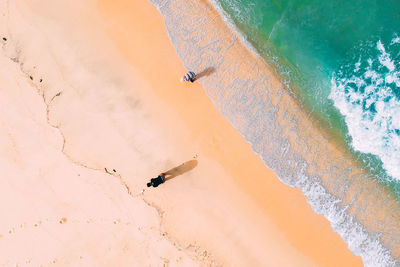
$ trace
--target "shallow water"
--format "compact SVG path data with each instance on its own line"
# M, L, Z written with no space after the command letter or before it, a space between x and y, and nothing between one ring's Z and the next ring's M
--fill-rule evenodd
M379 180L390 184L397 189L400 178L400 120L395 115L400 108L400 80L398 60L400 59L400 40L397 36L400 26L400 2L392 1L345 1L287 0L283 1L273 0L257 0L250 3L245 0L217 0L240 30L259 52L270 62L274 64L286 80L290 82L291 88L304 106L332 132L337 132L340 137Z
M333 7L334 2L324 6L317 1L304 3L259 1L249 4L244 1L222 1L213 3L233 31L228 30L215 22L216 15L207 1L152 0L163 15L170 39L186 68L197 71L212 67L215 72L199 81L214 104L227 119L249 143L255 153L259 155L267 166L275 171L281 181L290 186L301 189L314 211L324 216L329 220L334 231L339 233L354 254L361 256L366 266L395 266L400 255L400 205L392 190L396 185L396 178L390 178L378 155L365 155L357 149L347 123L352 122L339 104L341 97L352 105L353 94L349 88L354 68L359 75L369 72L369 53L365 59L353 58L352 51L376 52L373 62L382 66L377 68L388 81L396 84L395 63L386 49L386 42L397 44L392 34L385 42L383 35L372 42L359 43L350 40L351 31L331 24L348 16L348 12L326 15ZM347 48L329 44L338 40L329 40L329 34L321 29L317 32L318 25L324 25L338 34L344 32L341 38L348 39ZM275 68L282 78L283 84L272 79L271 66ZM262 58L256 57L249 51L255 48ZM354 29L355 17L346 23ZM392 60L394 69L386 71L385 63L390 69ZM329 58L330 52L342 56ZM378 27L371 21L367 27ZM319 15L312 16L320 6ZM359 32L360 39L367 34ZM392 187L383 186L382 181Z

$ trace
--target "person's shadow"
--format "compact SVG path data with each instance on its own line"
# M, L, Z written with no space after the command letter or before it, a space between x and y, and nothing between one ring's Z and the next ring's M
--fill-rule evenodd
M209 67L200 72L196 74L196 80L197 80L203 77L208 76L214 73L215 72L215 68L213 67Z
M191 160L186 162L185 162L180 165L165 172L164 171L165 177L165 181L169 180L175 177L183 174L190 171L195 168L198 164L198 161L196 160Z

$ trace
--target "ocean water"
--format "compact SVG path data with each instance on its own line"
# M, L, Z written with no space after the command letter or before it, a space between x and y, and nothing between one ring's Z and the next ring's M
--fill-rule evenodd
M353 1L303 0L255 0L250 2L246 0L217 0L247 39L266 60L274 66L304 107L328 130L347 145L357 157L379 181L389 185L400 195L399 185L400 177L400 83L400 36L400 1L357 0Z
M213 0L206 1L188 0L151 0L163 16L170 39L185 67L196 72L212 69L212 73L198 80L213 103L250 145L254 152L261 157L266 166L274 171L282 182L289 186L300 189L315 212L322 215L330 222L332 229L340 235L354 254L361 256L365 266L398 266L400 257L400 226L398 134L399 121L395 114L398 108L399 84L398 63L400 44L396 31L397 27L396 12L398 4L390 2L343 1ZM281 79L282 83L275 82L271 70Z

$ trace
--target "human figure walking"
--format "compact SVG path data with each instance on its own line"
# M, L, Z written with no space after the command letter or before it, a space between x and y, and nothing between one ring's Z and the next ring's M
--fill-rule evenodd
M151 178L150 182L148 184L147 182L147 187L152 187L150 186L157 187L161 184L165 182L165 173L161 173L158 177L154 178Z
M196 74L192 71L190 71L184 75L181 79L181 82L185 82L184 81L186 82L189 81L192 83L196 80Z

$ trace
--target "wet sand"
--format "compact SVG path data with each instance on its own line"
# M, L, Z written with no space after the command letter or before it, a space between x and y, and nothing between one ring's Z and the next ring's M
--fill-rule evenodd
M5 171L0 188L1 201L0 210L5 218L0 225L0 257L2 264L113 265L160 266L164 264L192 266L200 265L257 266L273 265L280 266L361 266L361 259L352 254L338 235L333 232L327 220L313 212L300 191L282 184L271 170L267 169L245 141L215 108L199 84L180 84L179 79L185 71L169 40L161 17L156 8L146 1L117 1L101 0L82 3L30 1L3 5L1 11L8 14L0 33L8 38L3 44L2 65L8 67L0 71L3 91L1 165ZM151 188L140 194L149 178L171 169L175 176L156 189Z

